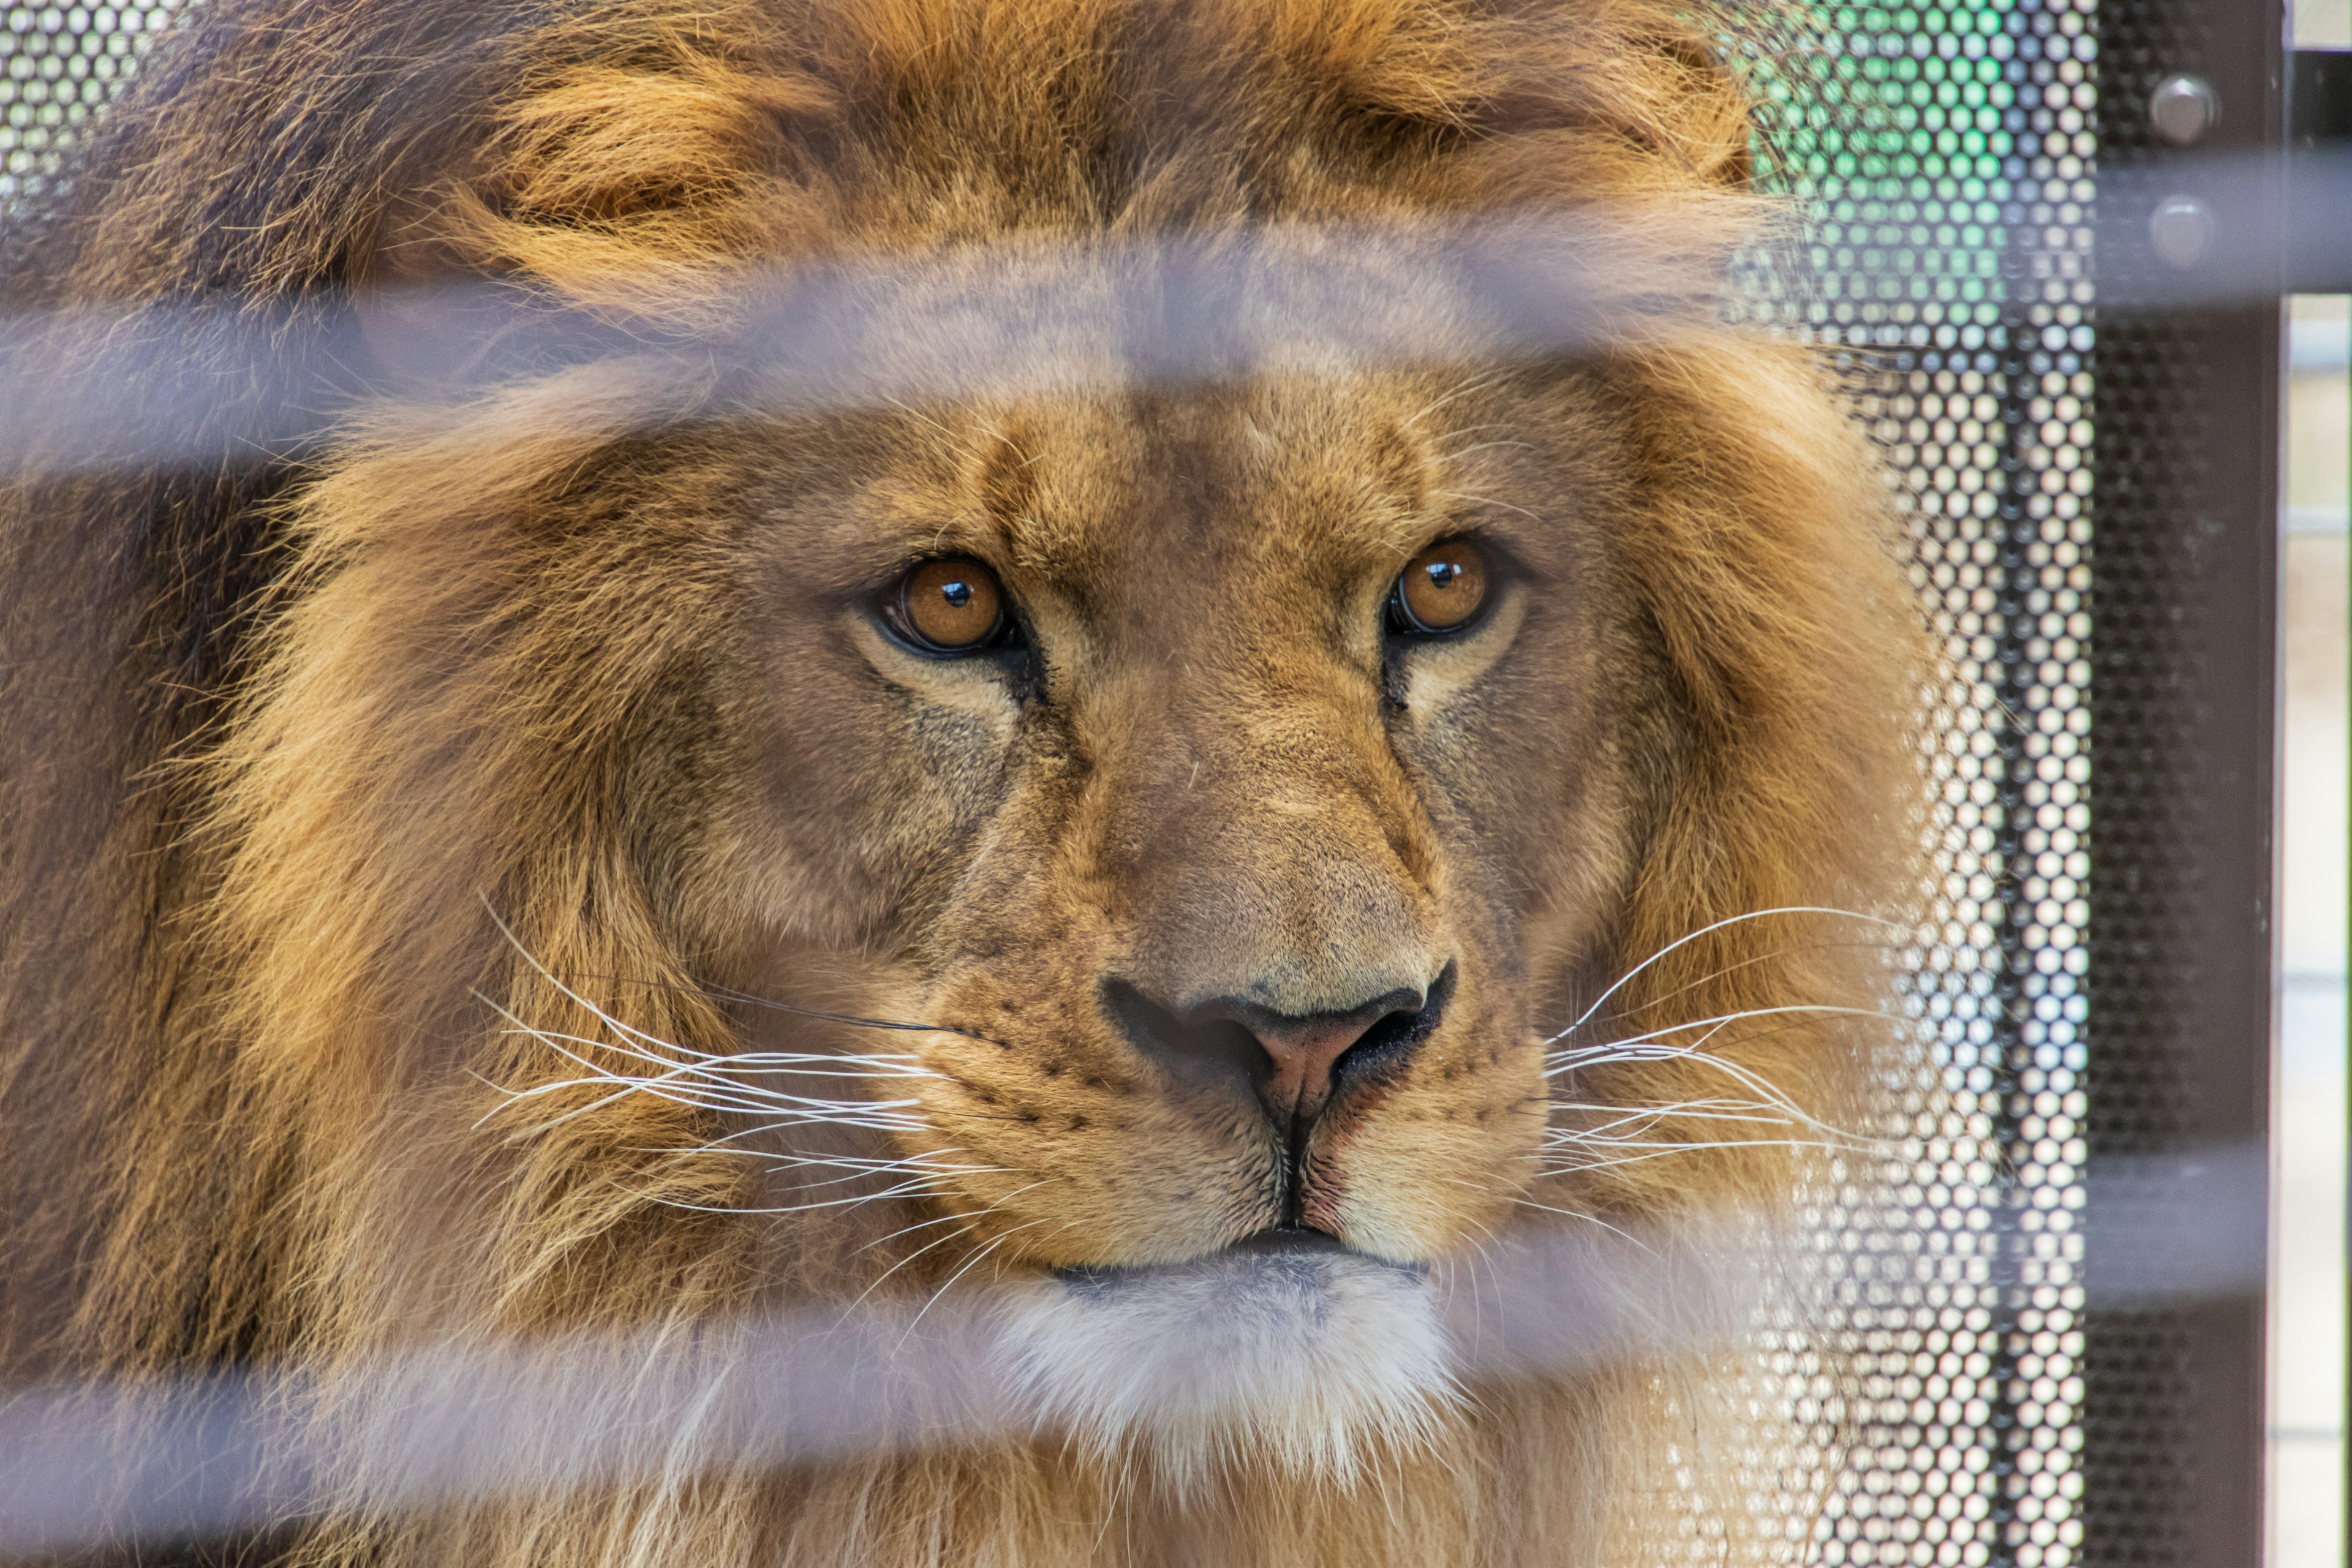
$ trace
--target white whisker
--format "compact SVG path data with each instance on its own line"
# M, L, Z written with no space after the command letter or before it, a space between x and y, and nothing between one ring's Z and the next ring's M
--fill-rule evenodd
M1523 507L1492 498L1449 490L1434 490L1429 493L1479 505L1490 506L1517 512L1542 525L1546 521L1541 515Z
M517 1026L505 1033L527 1035L551 1044L561 1041L592 1049L602 1049L663 1068L659 1080L701 1079L728 1089L738 1089L778 1101L824 1104L843 1103L793 1095L741 1082L728 1073L716 1072L699 1063L682 1062L604 1041L556 1031L544 1030L513 1020ZM733 1058L705 1056L704 1060L728 1063ZM807 1075L849 1077L868 1075L839 1073L828 1075ZM903 1077L915 1075L895 1073L877 1076ZM914 1104L913 1100L880 1103ZM503 1015L512 1020L512 1015L500 1010ZM763 1069L779 1073L787 1069ZM926 1073L920 1076L935 1077L939 1075Z
M1610 1158L1547 1167L1545 1174L1552 1175L1575 1174L1649 1162L1679 1153L1750 1148L1812 1149L1832 1152L1840 1152L1840 1146L1815 1140L1776 1139L1769 1140L1738 1140L1664 1143L1654 1145L1632 1145L1645 1152L1613 1156Z
M1596 1065L1610 1054L1662 1040L1673 1036L1704 1028L1713 1031L1732 1024L1761 1017L1807 1016L1851 1016L1909 1023L1906 1016L1883 1009L1822 1004L1791 1004L1714 1016L1667 1026L1620 1039L1547 1054L1546 1060L1556 1065L1546 1068L1549 1078L1581 1066ZM1680 1047L1672 1047L1665 1054L1677 1054Z
M1511 1202L1516 1205L1560 1215L1591 1224L1620 1237L1645 1252L1654 1252L1652 1248L1620 1227L1590 1213L1546 1205L1523 1195L1512 1197Z
M927 1313L973 1268L1015 1234L1046 1222L1041 1217L1001 1233L983 1245L935 1291L912 1318L899 1342L902 1348Z
M1907 930L1898 922L1859 911L1823 906L1783 906L1727 917L1694 931L1662 948L1634 966L1600 995L1572 1024L1543 1042L1548 1047L1572 1034L1591 1019L1608 1001L1638 975L1675 951L1715 931L1742 922L1780 915L1816 914L1862 921L1893 930Z
M1430 403L1401 424L1399 429L1409 429L1427 416L1466 395L1471 395L1498 384L1510 374L1507 370L1496 370L1472 375Z
M862 1246L856 1250L863 1252L918 1230L939 1225L961 1221L969 1222L994 1210L1011 1199L1036 1187L1047 1184L1046 1179L1027 1184L993 1200L975 1215L953 1214L911 1223Z

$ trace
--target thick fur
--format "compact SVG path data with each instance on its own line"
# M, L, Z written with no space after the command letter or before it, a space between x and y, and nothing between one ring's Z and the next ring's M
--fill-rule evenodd
M1852 927L1767 909L1884 906L1915 826L1903 738L1916 637L1860 446L1801 353L1728 333L1676 337L1580 358L1031 390L821 413L776 412L721 376L649 430L626 355L496 375L462 401L436 392L482 350L415 310L418 286L494 279L628 331L724 333L744 269L896 256L952 270L966 249L1541 209L1732 241L1748 210L1746 103L1690 8L1661 0L859 0L486 4L479 0L210 0L194 8L11 268L15 309L228 302L281 312L283 348L338 393L285 448L94 475L26 459L6 496L5 1367L13 1379L178 1371L588 1327L655 1328L882 1289L1005 1289L1047 1432L803 1469L308 1523L290 1548L316 1563L1612 1563L1670 1556L1693 1538L1769 1553L1732 1468L1735 1355L1456 1387L1412 1292L1497 1232L1559 1211L1634 1226L1787 1202L1811 1122L1722 1148L1722 1122L1667 1111L1644 1134L1686 1149L1629 1162L1546 1153L1545 1133L1605 1131L1623 1110L1747 1097L1724 1063L1831 1127L1866 1123L1880 1065L1867 1034L1790 1007L1874 1005ZM1427 1044L1315 1124L1297 1208L1362 1257L1254 1264L1222 1249L1282 1218L1279 1141L1249 1100L1189 1082L1130 1044L1102 1001L1108 977L1175 1005L1227 994L1307 1014L1430 983L1450 963L1455 992ZM689 1053L905 1054L920 1076L791 1088L916 1101L885 1126L794 1126L591 1084L562 1050L620 1076ZM1029 662L924 660L882 635L866 596L908 562L947 550L988 559L1032 627ZM1380 599L1415 550L1470 531L1514 564L1495 617L1458 642L1384 647ZM1700 931L1620 989L1570 1046L1735 1015L1697 1056L1595 1064L1548 1080L1545 1045L1643 960ZM1206 1322L1207 1372L1120 1354L1171 1321ZM279 390L226 370L209 400L224 430ZM1376 247L1360 278L1365 313L1448 306L1384 296ZM856 1183L818 1159L919 1161ZM927 1027L882 1033L740 999ZM1121 302L1074 296L1054 310L1092 321Z

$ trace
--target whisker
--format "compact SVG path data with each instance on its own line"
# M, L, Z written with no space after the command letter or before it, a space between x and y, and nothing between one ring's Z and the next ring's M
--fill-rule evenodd
M920 1125L919 1118L872 1118L869 1112L914 1107L918 1101L839 1102L789 1096L737 1083L699 1066L726 1058L666 1042L617 1018L560 979L524 945L485 897L485 909L495 926L523 960L553 987L624 1040L593 1041L575 1037L559 1037L591 1048L604 1049L663 1068L658 1086L644 1090L685 1105L753 1114L773 1110L778 1100L816 1109L820 1112L802 1119L885 1131L910 1131ZM517 1028L543 1041L591 1072L591 1082L611 1082L615 1079L490 999L481 998ZM758 1098L751 1102L697 1088L691 1097L678 1094L672 1080L698 1076L720 1081L732 1093L747 1092ZM632 1090L624 1089L572 1114L601 1108ZM929 1030L978 1038L958 1029ZM630 1038L644 1043L645 1050L625 1043ZM917 1068L905 1076L931 1076ZM850 1058L829 1058L836 1067ZM530 1098L536 1091L525 1090L519 1097ZM806 1011L776 1004L787 1011ZM700 1059L681 1062L679 1056Z
M1001 1233L983 1245L935 1291L909 1322L899 1342L901 1349L929 1311L973 1268L1015 1234L1046 1222L1041 1217Z
M692 1108L783 1118L776 1125L814 1122L866 1127L887 1131L918 1130L923 1124L919 1118L888 1114L920 1104L917 1101L824 1101L789 1097L794 1103L779 1103L780 1099L732 1095L715 1089L594 1071L587 1077L561 1080L510 1091L511 1103L539 1098L562 1090L607 1084L615 1086L615 1093L546 1124L551 1126L631 1094L644 1094Z
M619 1086L615 1091L550 1121L543 1122L525 1131L536 1135L640 1092L660 1092L650 1089L644 1080L606 1074L561 1043L525 1026L523 1032L541 1038L564 1058L590 1070L593 1079L539 1086L527 1089L505 1089L507 1099L476 1122L478 1128L494 1115L521 1102L558 1089L575 1087L587 1082L609 1082ZM504 1016L513 1017L502 1008L497 1008Z
M1885 949L1901 945L1886 942L1822 942L1795 943L1738 960L1613 1016L1625 1020L1671 1003L1674 999L1745 969L1782 958L1807 952Z
M1546 520L1539 514L1523 507L1491 498L1463 492L1445 490L1432 490L1432 494L1477 504L1490 506L1517 512L1539 524L1545 523Z
M1546 1173L1551 1175L1575 1174L1649 1162L1680 1153L1748 1148L1813 1149L1828 1152L1840 1152L1839 1146L1814 1140L1741 1140L1668 1143L1646 1147L1645 1152L1615 1156L1606 1159L1547 1167Z
M1882 1152L1897 1146L1900 1141L1871 1136L1821 1121L1755 1068L1703 1048L1722 1029L1743 1018L1789 1013L1828 1012L1889 1016L1871 1010L1808 1006L1753 1010L1655 1032L1658 1037L1705 1026L1707 1031L1696 1041L1685 1046L1641 1045L1622 1051L1613 1047L1589 1047L1560 1055L1578 1058L1547 1072L1548 1079L1576 1068L1636 1061L1688 1061L1722 1072L1760 1098L1756 1100L1708 1100L1665 1104L1595 1104L1579 1101L1558 1102L1562 1108L1617 1113L1617 1120L1585 1132L1568 1128L1547 1128L1546 1142L1553 1146L1577 1142L1627 1147L1625 1135L1611 1131L1620 1127L1648 1133L1670 1117L1687 1114L1695 1120L1738 1121L1801 1127L1818 1132L1827 1141L1803 1140L1804 1145L1861 1152ZM1701 1147L1691 1143L1676 1143L1675 1147Z
M647 1088L682 1075L708 1076L698 1067L610 1042L532 1026L509 1009L478 992L477 996L514 1026L504 1033L525 1036L541 1041L569 1060L587 1069L595 1080L629 1084ZM650 1079L611 1073L593 1060L569 1048L571 1045L609 1052L664 1068L660 1079ZM526 1100L573 1085L577 1080L509 1091L511 1100Z
M1580 1220L1595 1225L1622 1238L1645 1252L1654 1252L1653 1248L1619 1226L1589 1213L1546 1205L1523 1195L1517 1195L1509 1200L1516 1205ZM1459 1178L1446 1178L1460 1184L1476 1187L1476 1184Z
M927 1168L918 1163L919 1157L876 1158L872 1156L817 1154L800 1150L731 1149L725 1146L746 1138L812 1125L805 1117L798 1117L756 1123L708 1140L697 1146L696 1151L738 1155L763 1160L779 1166L824 1165L855 1172L886 1173L898 1167L910 1170ZM1001 1170L1002 1166L941 1167L983 1174Z
M959 1220L969 1221L985 1215L1022 1194L1048 1184L1051 1178L1045 1178L1016 1189L993 1200L975 1215L951 1215L912 1223L856 1248L859 1253L919 1229Z
M664 1069L665 1076L687 1076L705 1078L719 1083L749 1089L761 1094L781 1094L754 1085L740 1085L730 1073L714 1071L710 1064L731 1067L742 1058L698 1052L687 1053L684 1047L672 1047L697 1059L683 1061L625 1045L530 1026L492 1002L491 1005L516 1025L505 1033L527 1035L551 1043L559 1039L590 1048L604 1050ZM777 1068L753 1068L753 1076L797 1076L861 1078L938 1078L942 1076L924 1068L910 1071L893 1068L869 1074ZM837 1064L858 1060L855 1058L838 1057L822 1058Z
M562 981L525 947L485 896L483 900L486 910L500 933L530 966L559 992L608 1027L644 1041L650 1046L665 1046L665 1042L616 1018ZM528 1028L520 1019L514 1019L519 1026Z
M947 1242L970 1234L970 1225L996 1205L992 1204L983 1207L978 1214L959 1214L949 1217L964 1222L964 1228L946 1232L907 1255L886 1269L849 1304L852 1310L898 1270L932 1249Z
M876 1176L903 1176L909 1180L941 1180L971 1173L991 1173L999 1167L963 1168L956 1167L929 1170L911 1164L895 1168L879 1164L873 1168L851 1168L841 1175L794 1184L787 1191L808 1191ZM703 1143L683 1146L656 1146L639 1149L638 1152L674 1155L713 1155L760 1161L772 1167L790 1167L795 1163L835 1163L831 1162L797 1162L764 1151L727 1147L728 1139L714 1139Z
M543 1083L510 1092L516 1100L529 1100L591 1083L611 1083L688 1103L759 1113L793 1114L795 1107L817 1110L892 1111L919 1106L919 1100L901 1100L875 1101L831 1100L774 1093L755 1089L743 1089L723 1082L709 1085L684 1081L672 1073L648 1078L594 1070L590 1077Z
M831 1208L852 1207L898 1197L923 1194L925 1184L911 1182L901 1184L885 1191L792 1205L764 1205L756 1207L701 1205L667 1199L655 1199L667 1206L701 1212L751 1215L782 1215L812 1212Z
M1597 1127L1586 1129L1549 1129L1544 1135L1548 1142L1602 1143L1617 1142L1627 1136L1648 1133L1666 1121L1704 1121L1788 1126L1788 1117L1772 1113L1769 1106L1759 1104L1745 1111L1702 1109L1703 1101L1656 1107L1639 1107ZM1574 1108L1599 1110L1610 1109L1606 1107L1590 1106Z
M1559 1065L1547 1068L1547 1078L1580 1066L1593 1065L1609 1053L1661 1040L1675 1035L1704 1028L1712 1029L1755 1018L1802 1015L1865 1017L1900 1023L1912 1022L1904 1015L1875 1008L1857 1007L1829 1004L1791 1004L1714 1016L1664 1026L1612 1041L1547 1053L1546 1060Z
M745 1084L692 1062L677 1062L632 1047L529 1026L500 1004L482 998L520 1034L537 1039L587 1072L585 1077L507 1090L507 1100L499 1109L562 1090L600 1084L613 1085L614 1092L541 1125L548 1129L635 1093L645 1093L690 1107L773 1118L781 1114L790 1121L856 1126L878 1131L918 1131L923 1124L919 1117L891 1114L919 1107L919 1100L835 1100L788 1094L755 1084ZM610 1072L570 1047L608 1051L663 1069L651 1077ZM707 1060L724 1060L698 1052Z
M969 1225L988 1215L1021 1194L1053 1179L1049 1177L992 1200L975 1214L948 1216L966 1222L966 1230L947 1232L893 1264L866 1288L851 1304L853 1310L900 1268L932 1248L968 1232Z
M579 976L582 980L598 980L698 995L844 1026L887 1031L947 1034L984 1042L986 1037L950 1026L854 1015L782 1002L713 984L683 984L616 974L584 973Z
M835 1167L857 1171L881 1173L902 1169L936 1170L951 1173L995 1173L1007 1168L989 1163L942 1163L955 1145L910 1155L879 1157L866 1155L814 1153L798 1150L769 1156L780 1164Z
M1861 921L1896 931L1907 930L1898 922L1859 911L1824 906L1781 906L1727 917L1694 931L1662 948L1634 966L1600 995L1572 1024L1543 1042L1548 1047L1577 1031L1591 1019L1608 1001L1638 975L1675 951L1715 931L1742 922L1781 915L1815 914Z
M881 1115L865 1102L838 1102L835 1108L815 1107L794 1110L755 1101L740 1100L706 1091L688 1091L620 1075L601 1074L540 1086L527 1090L509 1090L509 1100L497 1110L556 1090L607 1084L615 1086L612 1093L523 1130L525 1133L541 1133L634 1095L642 1094L692 1109L775 1118L781 1110L786 1112L782 1120L769 1122L772 1130L792 1125L831 1125L888 1132L917 1132L929 1125L920 1117L889 1114L890 1108L914 1102L884 1102Z
M1472 395L1498 384L1511 373L1507 370L1496 370L1475 374L1466 378L1453 389L1431 402L1400 426L1400 429L1409 429L1428 415L1465 396Z

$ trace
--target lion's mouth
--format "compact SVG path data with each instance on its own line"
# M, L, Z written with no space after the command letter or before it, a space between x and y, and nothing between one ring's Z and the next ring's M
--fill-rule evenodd
M1178 1262L1143 1265L1073 1265L1052 1271L1063 1283L1077 1287L1106 1288L1124 1281L1227 1272L1279 1274L1317 1272L1331 1262L1348 1259L1419 1278L1427 1272L1426 1264L1396 1262L1359 1251L1333 1234L1307 1226L1268 1226L1209 1253Z

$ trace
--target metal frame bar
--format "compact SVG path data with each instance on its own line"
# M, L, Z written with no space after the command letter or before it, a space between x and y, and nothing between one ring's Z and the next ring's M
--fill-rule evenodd
M2267 1142L2273 1010L2273 844L2277 685L2276 542L2283 322L2277 297L2240 307L2102 319L2095 358L2100 398L2096 452L2090 1070L2091 1156L2185 1155ZM2086 1334L2084 1563L2260 1563L2264 1527L2265 1310L2260 1291L2151 1311L2094 1313ZM2142 1L2103 15L2099 124L2104 168L2136 170L2117 201L2160 202L2166 161L2189 155L2157 134L2147 111L2156 83L2181 72L2210 84L2221 114L2192 151L2259 155L2282 149L2285 15L2278 0ZM2168 263L2117 245L2100 258L2102 290ZM2137 213L2105 213L2102 234L2147 232Z

